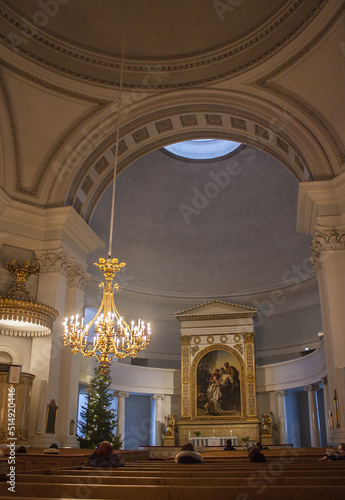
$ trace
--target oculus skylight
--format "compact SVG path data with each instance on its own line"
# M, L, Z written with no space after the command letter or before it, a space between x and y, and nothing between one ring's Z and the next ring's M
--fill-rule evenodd
M205 160L219 158L229 154L236 150L241 144L236 142L216 139L199 139L197 140L193 140L176 143L165 147L167 151L175 155L188 159L201 160Z

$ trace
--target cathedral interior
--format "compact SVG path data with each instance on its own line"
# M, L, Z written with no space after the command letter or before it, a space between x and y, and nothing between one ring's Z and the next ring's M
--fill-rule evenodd
M101 274L94 264L108 255L107 248L111 240L111 257L127 264L116 277L119 288L115 293L116 307L128 322L140 318L151 324L151 343L133 358L113 359L110 370L120 433L126 449L163 445L165 416L175 414L177 420L176 445L198 428L206 436L229 434L259 438L261 414L273 414L275 421L272 443L291 443L295 446L318 446L345 441L345 134L345 73L344 2L336 0L176 0L172 2L129 0L0 0L0 120L0 293L3 297L16 283L6 267L8 261L39 263L40 270L26 280L30 297L58 311L50 332L40 333L28 325L13 330L0 322L1 397L5 397L9 365L19 366L29 378L22 427L23 442L33 446L47 446L53 441L62 446L78 447L76 424L97 360L73 352L62 343L62 322L77 312L88 321L95 315L102 300ZM202 364L202 352L216 366L212 351L223 363L230 357L241 382L241 403L225 405L225 392L217 415L196 411L198 393L197 370ZM58 409L54 430L47 432L46 411L54 403ZM1 421L2 441L6 432Z

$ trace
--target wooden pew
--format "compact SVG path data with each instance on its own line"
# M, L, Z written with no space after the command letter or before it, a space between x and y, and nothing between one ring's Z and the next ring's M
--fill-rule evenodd
M30 499L76 498L127 500L151 500L207 500L219 495L224 499L245 500L259 499L266 500L322 500L338 500L345 498L345 463L317 462L313 453L299 451L298 457L305 457L297 461L293 453L287 454L276 453L268 457L266 463L250 463L247 456L244 460L212 455L208 456L204 455L204 464L177 464L172 461L159 461L130 463L118 469L98 469L83 467L20 473L16 475L16 493L8 492L8 485L4 483L0 484L0 497L5 500L9 498Z
M196 498L200 500L210 500L210 498L231 498L245 500L260 498L266 500L315 500L325 500L330 498L334 500L344 500L345 487L338 485L289 485L285 486L273 485L256 485L250 486L246 484L233 486L191 486L185 485L181 486L141 485L86 485L56 484L50 488L45 484L23 484L16 484L16 492L6 496L7 489L1 487L7 485L1 484L0 490L1 498L33 498L37 499L50 498L77 498L125 500L154 500L191 500Z
M140 484L145 485L206 486L215 486L219 485L219 477L205 477L202 475L194 476L184 476L176 477L173 472L171 474L163 476L157 476L153 474L148 477L136 476L106 476L96 475L83 477L70 475L58 476L49 475L17 476L16 483L21 484L36 483L41 485L44 484L51 486L53 484L58 485L62 483L67 484L111 485ZM252 474L252 477L247 475L228 477L222 476L221 479L222 486L234 486L251 482L264 477L276 485L285 486L290 484L299 485L313 484L314 485L326 485L328 484L345 486L345 474L342 478L337 475L311 475L304 473L297 475L292 475L270 476L266 474Z

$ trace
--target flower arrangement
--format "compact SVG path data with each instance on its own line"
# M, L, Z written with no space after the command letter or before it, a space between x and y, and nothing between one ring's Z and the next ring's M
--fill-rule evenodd
M249 436L245 436L247 437L242 437L242 441L243 443L247 443L249 440Z
M199 431L193 431L193 434L197 437L199 437L201 434L201 432Z

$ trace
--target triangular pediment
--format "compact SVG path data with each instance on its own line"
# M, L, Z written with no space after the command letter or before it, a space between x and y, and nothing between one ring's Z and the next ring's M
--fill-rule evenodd
M175 317L180 321L184 320L212 318L216 318L245 317L255 317L258 309L242 305L215 300L213 300L175 313Z

